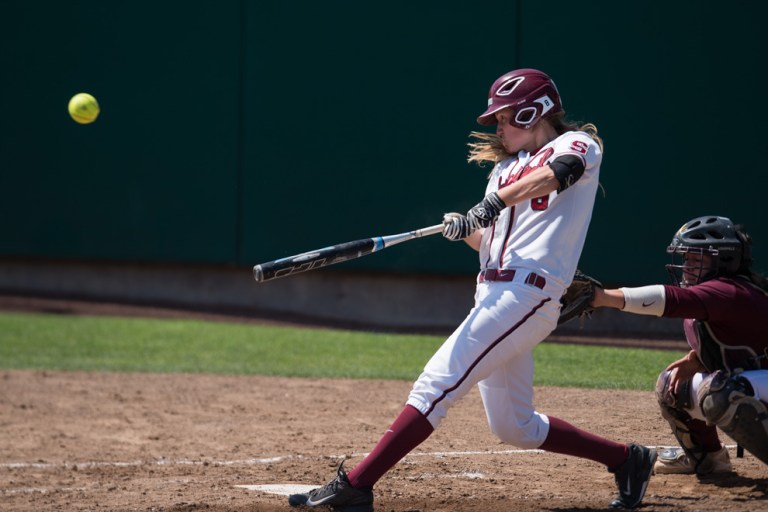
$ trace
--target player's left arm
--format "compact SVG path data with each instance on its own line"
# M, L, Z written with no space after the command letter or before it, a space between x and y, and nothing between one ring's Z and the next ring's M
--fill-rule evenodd
M531 199L548 195L555 191L560 193L573 184L583 173L585 168L581 159L570 155L565 155L549 163L534 170L517 181L490 194L468 212L467 217L472 227L476 229L490 226L501 211L505 208Z
M511 206L534 198L548 195L552 192L560 189L560 183L555 173L549 164L536 169L517 181L507 186L500 189L497 193L502 202L507 206Z
M468 212L467 217L472 227L476 229L490 226L498 215L500 211L507 207L538 197L546 196L556 191L561 193L577 182L588 168L590 157L594 166L601 159L591 147L595 145L576 138L564 141L567 146L547 164L537 168L513 183L489 194L479 203Z
M479 252L482 238L483 230L477 230L472 232L469 236L463 239L466 244L474 250Z
M536 169L516 182L515 182L487 195L483 200L468 211L466 217L471 228L475 230L490 227L503 209L526 200L547 195L558 189L559 184L549 164Z
M583 155L572 150L554 157L549 163L534 170L514 183L497 191L500 198L508 207L537 197L548 195L556 190L560 194L578 181L584 173L587 166L586 161ZM587 149L580 146L573 146L586 153Z

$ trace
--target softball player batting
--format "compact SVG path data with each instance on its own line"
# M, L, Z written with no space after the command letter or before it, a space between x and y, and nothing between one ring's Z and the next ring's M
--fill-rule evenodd
M373 510L373 485L395 464L432 434L447 414L448 409L478 384L491 431L503 441L521 448L536 448L590 459L605 464L615 475L620 494L609 504L613 508L633 508L641 502L656 458L655 451L642 446L614 442L581 430L560 419L540 413L533 408L533 348L556 328L562 294L572 279L586 238L598 184L603 145L593 124L578 126L565 120L560 96L554 82L543 72L532 69L519 69L500 76L490 87L487 108L476 121L483 126L497 125L496 134L473 132L469 162L494 164L483 200L464 215L453 213L445 214L443 235L450 240L463 240L480 254L480 265L474 306L464 321L434 354L413 386L405 407L369 455L347 474L341 464L333 481L308 493L288 496L291 506L329 506L341 512L367 512Z
M732 472L732 466L728 452L718 437L717 426L764 463L768 464L768 342L765 335L765 320L768 315L768 279L752 270L752 238L727 217L705 216L690 220L676 232L667 250L674 258L667 266L675 284L605 290L595 289L594 306L614 307L632 313L684 319L684 331L691 350L686 356L670 364L658 378L656 392L662 415L669 423L681 447L662 450L655 468L657 473L714 474Z

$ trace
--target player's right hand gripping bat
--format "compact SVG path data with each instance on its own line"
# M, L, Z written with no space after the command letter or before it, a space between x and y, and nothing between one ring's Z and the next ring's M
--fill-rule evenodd
M442 232L445 224L436 225L404 233L370 238L347 242L260 264L253 266L254 277L257 282L262 282L303 272L358 258L402 242Z

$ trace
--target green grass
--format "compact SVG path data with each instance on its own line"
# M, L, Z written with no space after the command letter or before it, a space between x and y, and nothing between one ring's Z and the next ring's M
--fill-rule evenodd
M95 371L166 372L275 375L297 377L376 378L414 380L444 338L435 336L387 334L325 329L295 328L185 320L71 316L44 314L0 313L0 367L8 369L49 369ZM542 343L535 351L536 385L651 390L660 370L683 354L667 351L595 347Z

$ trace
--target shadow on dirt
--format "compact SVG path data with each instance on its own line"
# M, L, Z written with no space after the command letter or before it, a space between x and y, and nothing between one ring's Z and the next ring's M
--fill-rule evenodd
M733 473L734 474L716 477L708 477L704 476L699 478L700 482L723 488L736 489L743 489L746 494L741 498L733 498L737 501L760 500L768 500L768 479L762 478L757 479L743 476Z

